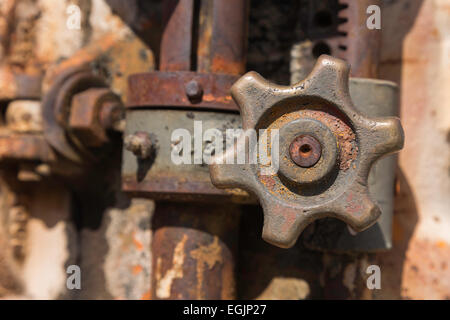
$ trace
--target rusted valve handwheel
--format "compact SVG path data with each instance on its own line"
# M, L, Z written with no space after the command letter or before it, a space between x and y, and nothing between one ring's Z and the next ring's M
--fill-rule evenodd
M373 162L384 155L400 150L403 145L403 131L398 117L370 119L356 111L351 100L348 87L349 67L346 62L323 54L318 60L311 74L303 81L292 86L281 86L269 82L254 72L247 73L234 84L231 90L233 98L240 107L244 130L251 129L272 131L279 130L279 146L278 150L279 168L268 174L262 170L267 165L258 163L228 164L225 159L233 159L229 153L234 153L240 148L229 148L223 156L217 156L210 168L211 179L214 185L220 188L239 188L249 191L257 196L264 210L264 223L262 237L268 242L281 247L293 247L302 230L315 219L326 217L334 217L344 221L357 231L361 231L374 224L381 213L377 205L370 199L367 184L368 174ZM276 151L268 133L268 145ZM272 167L277 168L276 161L272 153ZM254 150L245 150L251 154ZM244 135L238 139L246 139Z

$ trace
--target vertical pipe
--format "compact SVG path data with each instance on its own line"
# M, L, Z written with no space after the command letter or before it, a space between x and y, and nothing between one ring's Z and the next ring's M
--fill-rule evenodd
M340 31L345 33L347 45L345 56L346 60L351 64L351 77L378 78L378 68L380 52L381 30L375 29L369 29L367 26L367 19L371 16L367 12L368 6L375 5L381 7L381 0L341 0L342 3L347 5L348 7L340 12L339 17L348 20L340 26Z
M235 282L234 277L235 259L237 247L239 210L236 206L224 206L200 204L171 203L157 202L153 223L154 233L152 243L152 299L235 299Z
M198 59L197 64L199 72L221 73L238 75L245 72L247 45L247 36L248 14L249 4L247 0L214 0L214 1L202 0L200 11L199 46L197 51Z
M234 269L238 235L239 215L239 207L232 205L223 206L200 203L183 203L157 202L153 219L152 262L152 278L151 295L153 299L232 299L236 297ZM194 0L166 0L165 6L166 26L162 37L160 63L160 71L189 71L197 65L197 71L208 73L217 72L233 74L242 74L245 70L247 10L247 1L237 0L202 0L198 17L199 35L197 39L196 9ZM193 49L196 50L197 57L192 56Z
M186 71L190 70L191 66L192 38L192 33L194 14L194 0L166 0L163 5L163 15L166 22L161 41L160 66L160 71Z

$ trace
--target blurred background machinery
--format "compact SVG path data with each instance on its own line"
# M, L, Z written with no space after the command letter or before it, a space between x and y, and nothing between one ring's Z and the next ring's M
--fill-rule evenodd
M0 135L0 298L58 299L156 299L179 298L309 299L326 298L448 299L450 295L448 264L450 257L449 101L448 90L449 39L448 0L313 1L301 0L268 1L174 0L145 1L95 0L59 1L41 0L1 0L0 5L0 95L1 120ZM322 53L344 60L351 64L351 77L388 80L350 80L350 96L367 116L400 115L405 133L405 146L398 158L390 157L378 162L369 179L371 194L381 208L383 217L375 226L354 236L343 222L331 218L319 220L308 226L291 249L282 249L261 241L262 211L253 197L238 189L217 189L211 183L207 165L170 166L170 132L179 127L191 130L195 119L212 128L240 128L239 110L229 96L229 88L244 72L253 70L279 85L294 84L307 77ZM81 266L83 290L67 290L67 266L74 264ZM379 264L382 274L380 291L366 288L367 265ZM375 4L381 7L381 30L366 29L367 7ZM71 27L67 21L79 17L79 26Z

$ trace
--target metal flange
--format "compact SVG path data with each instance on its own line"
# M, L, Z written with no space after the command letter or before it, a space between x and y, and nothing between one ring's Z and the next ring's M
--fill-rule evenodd
M311 74L304 80L292 86L282 86L271 83L255 72L249 72L239 79L231 89L232 97L240 108L244 130L253 129L260 133L258 137L271 149L271 165L278 170L266 171L262 170L267 164L256 163L228 164L227 159L232 159L239 148L228 149L224 155L218 155L210 167L211 180L217 188L242 188L257 196L264 210L264 224L262 237L269 243L286 248L293 246L302 230L314 220L325 217L334 217L344 221L355 231L362 231L374 224L381 212L369 196L367 182L369 170L374 162L382 156L399 150L403 147L404 135L399 119L394 117L378 118L369 118L359 113L353 105L349 92L348 84L350 67L346 62L323 54L318 60ZM267 141L261 139L261 130L278 132L279 139ZM244 151L249 154L260 151L262 146L251 146ZM303 165L296 156L305 157L307 165ZM246 139L246 135L242 135L236 144ZM280 145L277 149L275 141Z

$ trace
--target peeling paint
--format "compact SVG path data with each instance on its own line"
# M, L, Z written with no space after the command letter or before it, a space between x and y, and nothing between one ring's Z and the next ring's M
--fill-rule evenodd
M354 292L355 288L356 288L355 284L357 269L356 263L350 263L345 267L343 275L343 285L348 288L350 292Z
M170 296L172 284L175 279L183 277L183 265L185 258L184 248L187 240L187 235L183 235L182 239L176 246L174 250L173 259L173 265L171 269L167 270L166 274L162 278L161 273L161 269L162 260L159 256L157 260L156 273L156 294L158 298L169 298Z
M215 236L213 241L210 245L206 246L202 246L190 252L191 257L197 260L197 270L196 268L197 276L197 299L204 299L204 293L202 289L204 277L205 265L210 269L214 267L216 263L222 263L222 250L219 244L217 235Z

